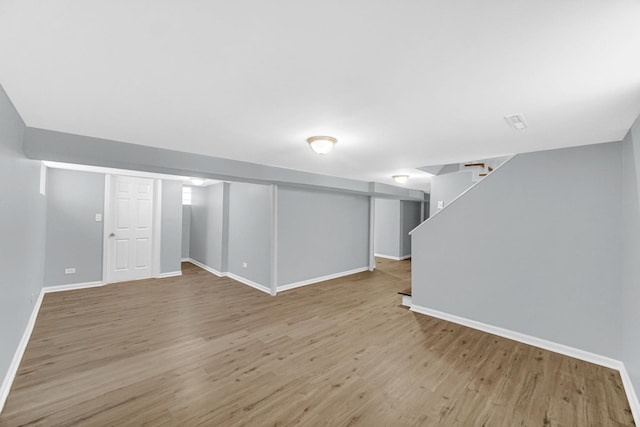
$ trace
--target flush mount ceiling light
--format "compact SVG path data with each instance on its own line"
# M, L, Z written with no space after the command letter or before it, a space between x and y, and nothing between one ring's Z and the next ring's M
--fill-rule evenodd
M318 154L323 155L329 153L337 142L337 139L332 137L326 136L314 136L307 139L307 143L308 142L312 150Z
M391 177L395 180L394 181L400 184L403 184L407 182L409 178L409 175L395 175Z
M202 185L204 183L204 179L200 178L191 178L190 180L192 184L197 185Z

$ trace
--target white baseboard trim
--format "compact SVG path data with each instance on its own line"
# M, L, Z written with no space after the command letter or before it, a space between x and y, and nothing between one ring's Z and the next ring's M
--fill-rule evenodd
M278 292L284 291L308 285L330 280L370 270L368 266L363 267L351 270L319 277L314 278L301 281L289 284L278 286L277 289Z
M213 274L219 277L223 277L227 276L227 273L220 272L211 267L208 266L200 262L190 258L187 261Z
M625 391L636 425L640 425L640 402L625 366L623 362L603 356L528 335L450 314L413 304L410 309L414 312L434 317L503 337L585 361L614 369L619 370ZM2 412L37 319L38 315L45 293L56 292L103 286L102 281L55 286L42 288L35 303L30 317L7 372L0 387L0 413ZM270 294L269 288L232 273L220 273L213 269L189 258L189 262L221 277L226 276L266 293ZM325 276L321 281L343 276L348 274L338 273L338 275ZM362 268L343 273L353 274L367 270L368 266Z
M101 281L43 287L40 292L38 298L35 303L30 317L22 337L15 352L8 370L0 386L0 413L1 413L16 375L34 327L45 294L50 293L104 286L105 284ZM237 281L269 294L270 290L269 288L232 273L221 273L203 264L189 258L188 261L220 277L227 276ZM181 271L161 273L157 278L163 278L183 275Z
M270 294L271 292L269 287L260 284L252 281L241 276L228 272L220 272L202 263L192 259L190 259L187 261L219 277L228 277L239 282L252 287L256 289Z
M0 387L0 413L2 412L20 364L36 322L37 317L44 297L45 292L43 287L40 292L38 298L35 303L31 314L21 339L15 352L6 374Z
M622 362L621 364L621 368L619 369L625 391L636 425L640 425L640 401L637 395L630 377L626 368Z
M34 327L45 294L50 293L105 286L102 281L95 281L93 282L88 282L72 284L51 286L41 288L38 298L35 303L30 317L20 342L14 354L14 356L0 388L0 413L1 413L9 393L12 384L14 380Z
M252 287L265 293L270 294L271 292L270 288L268 287L252 281L241 276L228 272L226 275L228 277L239 282Z
M418 305L413 304L410 311L412 311L455 323L509 339L534 346L592 363L614 369L619 369L621 362L617 360L557 343L532 336L495 326L446 313Z
M183 258L182 257L181 262L190 262L191 259L189 258Z
M636 425L640 425L640 403L630 378L623 362L618 360L561 344L525 334L465 318L425 307L420 305L412 304L411 311L448 321L495 335L537 347L574 358L616 370L620 372L625 391L629 402Z
M377 257L393 260L399 261L404 260L411 258L411 255L407 255L400 257L393 256L375 253L374 256Z
M100 281L94 281L92 282L88 282L72 284L51 286L43 287L42 289L44 293L48 293L64 291L75 290L96 287L105 286L104 282Z
M175 271L171 272L161 273L156 277L160 279L163 278L168 278L173 277L182 276L182 271Z

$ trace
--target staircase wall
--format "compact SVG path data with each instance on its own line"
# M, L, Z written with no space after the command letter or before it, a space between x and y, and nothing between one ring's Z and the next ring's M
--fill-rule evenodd
M412 237L412 282L413 304L500 327L615 358L620 357L622 241L621 143L610 143L517 155L414 231Z
M449 173L432 177L431 183L430 204L430 216L434 215L440 210L438 207L438 202L443 202L443 206L447 206L460 195L474 184L473 179L473 173L470 171L463 171L461 172Z

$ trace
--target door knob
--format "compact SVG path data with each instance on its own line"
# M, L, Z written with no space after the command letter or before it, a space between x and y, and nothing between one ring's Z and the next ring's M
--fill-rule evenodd
M114 233L110 233L109 236L110 237L115 237L115 234Z

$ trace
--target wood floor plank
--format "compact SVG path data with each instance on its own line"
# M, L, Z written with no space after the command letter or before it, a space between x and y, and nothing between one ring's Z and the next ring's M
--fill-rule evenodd
M43 425L259 426L264 425L416 426L634 426L619 374L615 371L406 310L397 294L410 282L410 261L377 260L377 270L291 290L272 297L228 278L219 278L185 262L182 277L114 284L105 287L47 294L0 421L0 426Z

